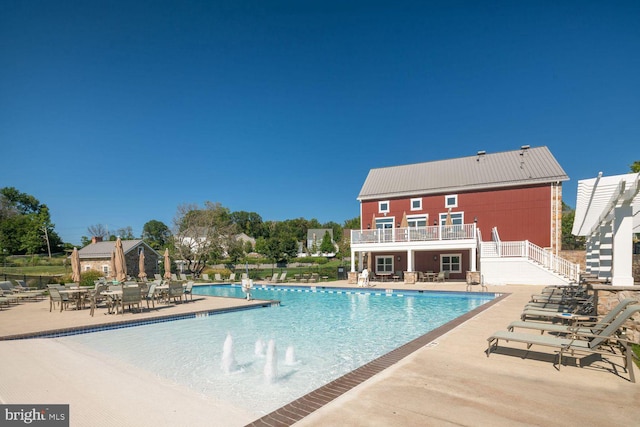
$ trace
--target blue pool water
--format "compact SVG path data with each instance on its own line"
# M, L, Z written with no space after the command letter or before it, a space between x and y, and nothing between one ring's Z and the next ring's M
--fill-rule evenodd
M295 399L493 299L494 294L439 292L386 292L382 290L352 290L271 287L253 289L253 299L281 300L280 306L243 311L59 338L78 343L189 387L199 393L213 397L261 416ZM194 288L194 293L199 294L243 298L240 286L214 285ZM264 353L256 354L256 342L267 344L271 339L275 345L275 373L272 365L265 371L268 357ZM222 354L228 334L233 342L232 356L235 362L229 373L228 354ZM294 357L286 352L291 346Z

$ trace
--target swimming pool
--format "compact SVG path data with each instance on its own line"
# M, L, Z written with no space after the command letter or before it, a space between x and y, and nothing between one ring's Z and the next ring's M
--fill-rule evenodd
M493 299L493 294L468 293L367 290L298 287L255 288L251 295L256 299L281 300L280 306L215 315L124 329L111 330L60 338L78 343L189 387L195 391L249 411L259 417L323 385ZM237 297L243 297L240 286L213 285L194 288L197 294ZM275 345L275 364L269 363L268 344L271 340ZM227 340L225 353L225 341L231 336L232 347Z

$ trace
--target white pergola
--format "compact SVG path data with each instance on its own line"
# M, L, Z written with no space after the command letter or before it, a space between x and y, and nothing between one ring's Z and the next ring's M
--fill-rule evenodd
M605 177L600 173L596 178L578 181L577 202L572 234L586 237L586 272L596 274L598 278L609 281L615 286L633 285L632 262L633 234L640 232L640 173L634 173Z

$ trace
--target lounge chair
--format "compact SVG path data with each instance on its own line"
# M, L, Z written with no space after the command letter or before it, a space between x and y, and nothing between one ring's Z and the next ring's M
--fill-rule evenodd
M184 273L180 273L180 280L185 281L189 280L188 279L187 275Z
M558 353L557 363L559 368L562 363L563 357L568 352L573 358L576 353L589 355L594 354L623 357L625 361L625 370L629 374L631 382L636 382L633 370L633 353L630 347L631 342L618 336L617 332L635 313L640 312L640 305L630 305L603 329L591 334L573 332L571 336L566 338L553 336L548 334L542 335L504 331L497 331L487 339L488 343L487 358L493 349L498 348L499 340L519 342L526 344L528 350L533 345L556 348ZM620 348L622 354L616 354L613 348L614 344Z
M4 298L9 304L13 302L17 305L19 302L19 297L11 292L7 292L2 289L0 289L0 297Z
M571 326L554 323L550 323L526 321L515 321L510 323L507 327L507 331L513 331L515 328L537 330L544 334L545 331L563 334L567 334L575 332L593 334L603 329L607 326L629 305L639 303L635 298L628 298L623 300L600 320L596 322L577 322Z
M157 280L162 280L162 276L160 274L156 273L154 275L154 279Z
M215 273L214 276L214 281L217 282L223 282L223 280L220 273Z
M286 282L287 271L286 273L286 271L282 273L278 279L277 274L276 276L276 283L282 283Z
M533 306L527 305L523 311L521 316L521 320L526 320L529 318L555 319L559 318L559 315L566 315L570 314L590 317L594 317L593 313L595 309L593 302L593 295L585 302L581 302L574 305L550 305L546 307Z
M230 283L232 283L236 282L236 274L234 273L230 273L230 275L228 279Z
M209 274L205 273L204 272L201 276L203 280L208 281L210 281Z
M274 273L270 279L269 278L265 279L268 281L266 282L276 283L278 279L279 274L278 273Z

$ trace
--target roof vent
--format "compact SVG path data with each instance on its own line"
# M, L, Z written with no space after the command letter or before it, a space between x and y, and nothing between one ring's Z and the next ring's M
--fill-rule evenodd
M477 151L477 156L478 156L476 160L479 162L481 157L485 155L486 155L486 151L482 150L481 151Z

